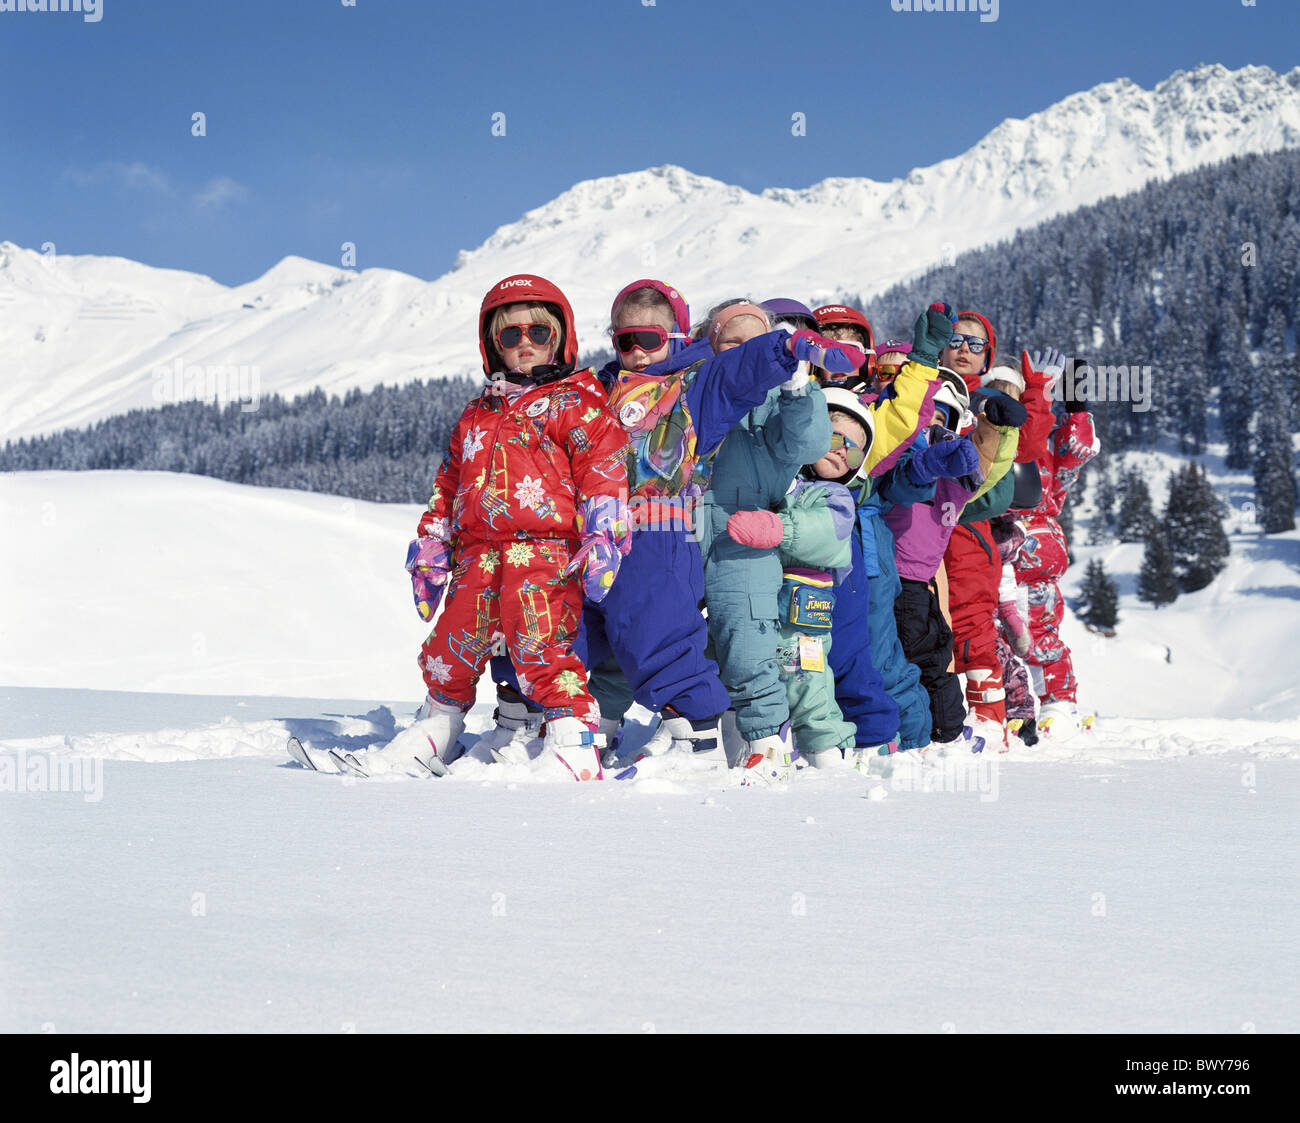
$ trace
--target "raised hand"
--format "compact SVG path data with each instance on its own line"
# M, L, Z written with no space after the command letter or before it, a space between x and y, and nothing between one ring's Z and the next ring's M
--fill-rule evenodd
M909 355L910 360L937 369L939 354L951 342L957 315L946 302L935 301L917 319L914 326L913 347Z

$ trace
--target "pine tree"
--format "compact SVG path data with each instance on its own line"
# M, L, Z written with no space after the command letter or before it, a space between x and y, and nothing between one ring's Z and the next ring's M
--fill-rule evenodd
M1108 462L1104 461L1099 478L1095 503L1095 512L1089 530L1088 545L1101 545L1109 543L1112 539L1115 521L1116 490Z
M1253 470L1256 500L1256 517L1262 533L1271 534L1295 529L1296 488L1291 434L1280 409L1262 411L1256 428Z
M1082 603L1078 613L1087 625L1099 629L1113 629L1118 620L1118 609L1119 597L1117 585L1106 573L1101 560L1093 558L1086 567L1081 590Z
M1155 521L1149 490L1145 480L1135 468L1126 473L1121 479L1121 500L1117 523L1116 534L1120 542L1140 542L1145 541L1149 528Z
M1179 470L1172 479L1163 522L1163 527L1172 557L1174 572L1181 592L1193 592L1206 587L1225 566L1230 547L1222 525L1221 505L1202 469L1190 463Z
M1173 559L1161 524L1153 522L1148 530L1143 558L1138 578L1137 592L1139 599L1157 608L1175 601L1179 591L1173 567Z

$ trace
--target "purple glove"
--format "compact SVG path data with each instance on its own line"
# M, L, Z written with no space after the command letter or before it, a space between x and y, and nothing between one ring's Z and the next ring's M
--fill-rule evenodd
M748 510L732 513L727 522L727 533L733 540L742 545L755 548L772 548L780 545L783 538L784 530L780 517L773 512L765 510Z
M980 463L977 449L969 439L962 438L934 444L914 454L909 463L909 472L915 484L925 486L940 478L957 478L979 472Z
M600 603L608 593L620 567L623 554L604 536L595 536L584 541L565 570L566 574L571 574L582 568L582 578L584 594L592 603Z
M622 559L631 549L632 535L630 512L622 500L613 496L595 496L582 500L576 517L581 543L564 570L567 576L582 570L585 596L597 604L604 599L616 576Z
M438 538L417 538L410 543L405 567L411 575L416 608L424 621L431 620L437 608L451 569L451 552L448 543Z
M834 374L847 374L858 370L867 362L866 357L860 349L851 345L826 338L808 329L803 329L794 333L791 339L791 352L795 358Z

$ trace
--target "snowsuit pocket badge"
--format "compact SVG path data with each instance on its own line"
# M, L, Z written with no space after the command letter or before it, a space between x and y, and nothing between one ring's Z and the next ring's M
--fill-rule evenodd
M834 604L833 583L826 574L798 574L786 572L779 599L780 617L802 631L827 631L831 629Z

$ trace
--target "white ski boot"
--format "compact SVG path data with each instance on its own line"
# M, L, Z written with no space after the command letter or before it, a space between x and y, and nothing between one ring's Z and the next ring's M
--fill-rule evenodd
M983 752L994 753L1006 753L1009 747L1008 732L1006 725L985 715L972 711L968 716L961 740L948 743L950 749L956 749L959 755L967 750L974 755Z
M1062 700L1053 700L1043 703L1038 714L1037 729L1042 740L1057 743L1068 740L1082 731L1084 727L1074 703Z
M807 762L808 766L819 770L838 771L853 771L853 761L846 758L846 750L839 748L832 748L815 752L801 752L801 758ZM850 748L847 753L851 754L855 751Z
M359 754L332 752L332 756L342 769L364 777L388 774L428 775L441 776L446 774L449 765L464 753L457 742L465 726L465 711L427 699L413 723L386 745Z
M844 750L845 759L853 768L864 776L872 773L873 769L878 773L883 770L882 762L892 758L899 753L899 740L895 738L889 742L874 746L859 746ZM921 755L918 750L917 757Z
M528 744L540 736L543 719L542 710L530 708L522 696L508 685L502 684L497 686L497 705L494 715L495 725L479 739L475 747L485 749L496 762L528 764L530 758Z
M728 770L727 756L723 747L720 717L692 720L678 715L670 708L665 708L662 725L670 737L669 754L674 767L681 766L692 772L725 774Z
M612 768L616 767L622 747L624 732L624 726L622 720L602 717L599 722L598 736L604 740L604 745L601 751L601 763L603 768Z
M794 771L794 751L790 727L787 721L777 734L746 742L742 765L742 784L747 786L780 784L788 780Z
M586 724L577 718L565 717L551 720L545 723L545 733L542 753L537 762L538 771L558 774L560 769L572 780L585 781L604 779L596 733L592 733Z

